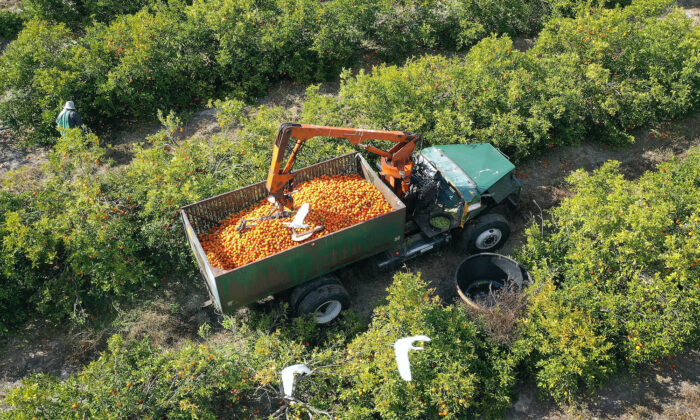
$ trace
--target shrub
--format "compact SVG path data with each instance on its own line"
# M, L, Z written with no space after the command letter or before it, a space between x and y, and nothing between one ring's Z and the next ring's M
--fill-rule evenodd
M526 245L519 251L518 258L529 267L539 286L534 289L521 347L528 354L539 384L544 391L560 399L572 394L583 385L593 386L620 368L651 362L676 353L696 343L699 337L696 319L700 307L699 260L700 196L696 192L700 179L700 149L692 150L684 161L673 160L658 166L657 172L648 172L634 182L625 180L619 172L617 163L610 161L591 175L579 170L568 179L577 194L551 211L551 221L544 225L544 235L536 225L526 231Z
M82 86L79 75L72 71L74 63L71 59L70 46L72 40L70 31L63 25L49 25L43 22L32 20L27 22L15 41L8 45L0 59L0 91L8 91L9 95L0 104L0 117L4 123L18 132L40 139L52 139L56 136L55 119L69 90Z
M236 355L208 345L187 344L177 351L166 352L152 346L147 339L126 343L118 334L109 339L108 350L97 360L91 363L80 372L63 381L49 375L42 374L26 379L21 387L11 391L5 401L13 408L9 416L16 418L39 416L50 418L73 418L84 417L117 418L148 416L154 418L209 418L215 416L236 417L248 412L241 397L252 390L250 373Z
M329 326L319 327L310 319L287 320L284 307L278 307L268 314L254 313L225 318L225 343L216 345L207 341L202 344L187 343L178 349L166 351L152 346L147 339L125 343L119 334L109 339L108 350L81 371L62 382L48 375L33 375L6 396L10 419L38 416L61 418L77 416L199 418L223 417L300 416L310 413L321 417L366 418L419 418L436 417L461 418L479 413L489 417L501 414L506 406L513 379L511 362L481 335L459 307L444 307L417 275L399 274L390 288L387 304L378 308L368 331L351 311ZM432 339L423 351L410 353L414 381L408 383L399 379L391 343L400 336L427 333ZM282 399L280 373L283 367L302 362L313 370L313 375L296 380L293 405ZM207 340L206 328L200 334Z
M70 2L58 0L23 0L22 5L23 11L26 15L55 23L62 23L70 27L74 30L81 30L92 21L101 22L109 22L118 15L135 13L145 6L156 2L149 0L133 0L129 1L109 0L81 0Z
M361 71L354 77L349 71L343 73L338 100L320 95L315 87L308 90L302 119L312 123L359 126L421 132L429 144L490 142L519 160L552 146L575 143L588 136L609 142L629 141L631 137L627 132L635 127L680 115L698 106L698 56L700 32L680 11L661 18L657 16L669 2L651 0L636 3L624 9L598 10L575 19L562 18L549 21L532 50L523 53L515 50L507 37L492 37L482 40L462 58L447 59L439 56L430 56L412 60L402 67L383 65L374 68L371 74Z
M568 400L581 392L583 388L593 389L603 383L614 371L618 362L612 345L600 331L602 325L595 317L591 308L581 302L577 305L572 304L566 298L555 292L556 288L551 280L543 279L535 285L536 292L531 291L530 302L521 330L524 337L514 344L516 354L522 354L529 373L533 375L542 394L550 396L559 401Z
M0 296L0 304L21 314L38 312L48 319L59 319L71 314L83 319L85 308L93 311L105 302L104 298L116 296L129 297L129 291L153 278L152 272L143 259L143 246L139 244L135 220L131 215L135 203L128 200L117 200L107 195L108 187L96 174L105 157L96 135L84 135L76 128L60 139L45 166L45 179L40 182L40 187L29 188L12 196L4 194L2 217L0 219L1 257L3 264L2 278L8 294ZM15 174L14 183L28 183L21 170ZM3 317L0 327L13 317Z
M216 344L208 339L208 328L200 328L201 343L188 342L176 349L167 350L153 346L148 338L127 342L118 334L108 339L108 348L100 357L64 381L44 374L27 377L21 386L11 391L5 400L10 408L7 418L24 418L37 416L51 418L84 417L117 418L151 417L156 418L217 418L258 417L282 409L294 414L305 409L306 403L291 406L282 402L280 372L285 366L303 362L316 371L312 380L299 381L294 396L305 401L307 397L322 399L334 392L336 387L325 387L334 376L324 375L324 366L343 359L340 355L349 337L362 331L364 326L351 312L328 328L321 328L309 319L286 319L286 308L280 307L267 314L252 314L250 318L239 316L226 318L223 323L228 330L224 335L226 342Z
M698 54L700 47L700 32L682 12L676 11L662 18L656 17L668 7L668 2L661 0L638 1L624 9L583 16L577 19L554 19L547 24L531 53L543 57L551 80L561 83L573 90L578 86L580 112L579 117L591 135L617 141L632 140L627 131L644 124L652 123L685 113L699 105L696 86L700 85Z
M170 6L158 6L151 12L143 10L133 15L122 16L114 20L109 26L97 25L89 29L85 37L80 39L81 47L77 48L85 68L77 71L87 78L94 91L79 91L74 97L86 120L95 128L126 123L154 116L154 110L167 105L169 109L178 110L195 106L213 93L215 82L211 75L214 64L210 59L213 54L212 40L209 32L188 21L185 12L174 3Z
M19 13L8 10L0 10L0 38L3 38L7 40L11 40L15 38L22 28L23 20Z
M490 33L528 33L537 31L552 9L549 1L493 0L473 4L453 1L404 1L334 0L329 2L276 0L260 1L219 0L186 2L141 0L136 2L27 0L31 23L0 61L0 91L10 90L10 97L0 105L0 118L17 133L33 142L53 143L55 139L54 121L62 102L73 99L88 126L99 129L154 116L156 109L192 110L208 99L222 94L246 100L259 96L277 81L286 80L302 83L336 78L342 67L357 67L358 60L378 58L397 62L410 55L432 49L465 49Z
M506 352L498 350L475 326L468 318L464 308L457 306L446 306L429 290L419 275L401 273L396 275L389 290L388 303L375 309L372 323L368 331L356 338L348 347L346 360L338 369L345 377L346 386L340 396L347 418L435 418L442 416L449 418L461 418L477 416L498 417L509 405L509 395L513 380L512 366ZM413 381L405 382L399 376L392 346L397 339L413 335L425 335L433 340L424 344L425 350L410 352L410 358Z

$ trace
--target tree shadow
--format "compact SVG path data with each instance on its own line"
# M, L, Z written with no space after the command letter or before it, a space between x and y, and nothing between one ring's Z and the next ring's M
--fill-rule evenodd
M700 352L695 349L686 353L646 366L640 367L638 371L622 373L612 379L590 395L570 404L558 405L550 399L538 399L536 386L532 380L522 382L516 386L516 398L507 414L508 419L606 418L692 418L700 412Z

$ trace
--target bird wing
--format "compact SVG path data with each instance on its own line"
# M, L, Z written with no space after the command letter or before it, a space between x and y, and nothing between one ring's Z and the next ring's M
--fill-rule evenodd
M309 212L310 208L309 203L303 203L301 207L300 207L291 223L284 223L287 227L299 229L303 229L308 227L308 225L304 224L304 221Z
M281 372L284 395L288 397L292 397L294 386L295 378L295 374L311 374L312 372L306 365L302 364L296 364L284 368Z

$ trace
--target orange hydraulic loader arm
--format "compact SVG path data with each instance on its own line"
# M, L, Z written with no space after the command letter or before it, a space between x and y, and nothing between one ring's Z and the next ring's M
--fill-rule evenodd
M385 181L399 197L403 198L408 191L411 173L413 166L412 153L419 138L417 134L398 131L370 130L354 128L333 127L286 123L281 125L274 145L271 165L266 184L268 190L275 199L280 211L285 207L291 207L292 201L290 196L284 194L284 187L295 178L292 171L297 155L305 141L318 136L341 138L347 139L354 145L381 156L382 176ZM369 145L361 144L368 140L384 140L398 143L389 150L385 151ZM282 161L289 141L292 137L297 139L294 147L284 167L282 167Z

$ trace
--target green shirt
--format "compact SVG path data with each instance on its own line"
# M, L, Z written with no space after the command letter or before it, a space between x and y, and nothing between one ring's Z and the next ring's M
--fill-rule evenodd
M63 109L59 115L56 121L57 126L63 129L58 129L60 130L62 137L68 128L74 128L82 126L82 121L78 113L74 110Z

